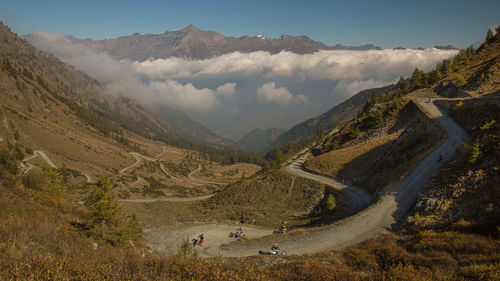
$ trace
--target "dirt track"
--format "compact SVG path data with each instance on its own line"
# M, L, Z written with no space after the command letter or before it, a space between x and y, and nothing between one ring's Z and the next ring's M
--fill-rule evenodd
M206 257L221 254L226 257L256 255L258 251L268 249L273 241L278 241L283 248L290 254L303 254L346 247L366 240L386 231L409 210L416 200L417 194L440 164L436 160L436 154L441 152L445 161L452 156L456 148L466 139L466 133L453 121L446 115L441 113L433 103L427 103L423 100L417 99L418 104L431 116L437 119L447 132L447 138L440 146L426 156L408 176L394 188L392 192L383 196L379 201L355 215L344 220L337 225L295 235L277 235L264 237L260 239L241 242L235 242L226 237L230 230L234 230L236 226L222 225L204 225L180 228L165 228L146 231L146 236L152 248L160 254L174 254L183 238L193 238L200 233L205 233L206 242L200 255ZM271 234L272 230L267 230L243 227L249 237L256 238ZM300 163L300 159L293 162L288 168L292 172L302 171L296 167ZM344 187L348 190L353 190L349 197L353 198L365 198L362 194L356 194L354 188ZM362 208L365 203L353 204L351 211ZM305 173L309 178L319 180L318 176ZM305 175L301 172L299 176Z
M330 186L338 190L344 190L350 199L350 208L349 212L347 216L351 216L368 207L373 203L371 196L363 190L351 185L344 184L337 181L331 178L306 172L302 169L305 159L306 161L307 154L304 154L286 166L286 170L291 174L301 177L310 179Z
M208 184L221 185L227 185L230 183L217 182L209 181L198 179L193 177L193 173L194 174L200 170L202 169L201 165L199 165L197 169L188 174L188 178L195 181L202 183Z
M33 155L24 159L23 158L23 162L25 162L35 158L38 156L41 156L48 165L52 168L57 169L57 167L44 152L39 150L35 150L33 153Z

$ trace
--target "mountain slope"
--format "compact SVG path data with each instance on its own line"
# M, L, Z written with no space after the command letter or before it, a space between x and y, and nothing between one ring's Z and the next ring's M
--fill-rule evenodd
M243 137L238 143L233 146L236 148L245 151L263 153L269 145L286 130L278 128L274 128L262 129L258 128L253 130Z
M394 89L395 85L390 85L385 87L369 89L361 91L345 101L335 106L328 111L314 118L308 120L296 125L289 130L279 136L275 141L271 143L268 149L294 142L298 142L314 135L317 129L329 130L336 124L345 123L361 111L364 105L374 92L379 93L387 92Z
M80 172L86 172L96 175L110 175L124 167L130 160L129 151L138 151L146 153L158 153L158 141L179 147L200 151L210 159L220 162L236 153L245 158L245 153L228 150L218 150L210 146L196 144L182 137L185 136L217 146L231 144L178 112L163 110L163 116L156 115L126 98L110 95L97 82L51 55L37 50L26 41L13 34L6 26L0 25L0 91L1 95L0 106L0 139L20 147L21 151L30 154L37 150L44 151L57 167L65 166ZM241 161L238 155L234 161Z
M370 44L355 47L345 46L338 44L334 46L327 46L321 42L315 41L305 36L297 36L283 35L278 39L269 39L259 36L252 37L248 36L244 36L239 38L231 37L227 37L222 34L212 31L204 31L199 29L193 25L190 25L185 28L173 31L167 31L162 34L140 34L138 33L113 39L98 40L71 38L74 41L108 53L116 59L128 59L136 61L143 61L151 58L154 59L172 57L183 57L193 59L206 59L211 57L234 52L244 52L267 51L274 54L285 50L300 54L317 52L319 50L357 50L380 49Z
M161 114L152 114L151 110L146 109L131 100L108 96L105 91L96 81L85 76L85 80L75 76L76 70L67 66L56 66L62 63L53 56L41 55L35 59L42 58L35 66L46 70L36 74L27 69L32 69L32 65L25 65L16 69L23 74L27 74L26 78L37 80L39 76L49 92L68 99L87 109L99 112L102 117L113 120L127 129L144 136L155 138L165 134L172 136L183 137L198 142L218 146L231 145L231 141L221 138L205 127L189 118L179 111L163 108ZM21 59L27 63L27 59L20 56L14 48L9 48L3 55ZM34 49L24 52L31 54L41 54L24 41L19 48ZM57 81L43 77L51 75L57 76ZM71 81L74 85L68 85L67 81ZM52 69L47 66L53 66L58 69ZM126 121L127 117L134 119ZM76 76L84 76L80 73ZM31 60L36 57L30 56ZM23 72L24 67L27 71Z

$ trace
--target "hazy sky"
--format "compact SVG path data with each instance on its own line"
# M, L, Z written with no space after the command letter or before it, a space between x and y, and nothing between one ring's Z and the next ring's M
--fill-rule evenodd
M343 1L328 0L322 1L308 0L268 0L236 1L203 0L197 1L183 0L167 1L89 0L85 1L37 0L0 0L0 19L15 32L22 35L41 30L56 33L70 34L82 38L104 39L127 35L137 32L142 33L161 33L167 30L179 29L191 23L204 30L213 30L229 36L255 35L262 34L275 39L282 34L305 35L331 45L338 43L349 45L372 43L383 48L391 48L401 46L411 48L448 44L461 48L482 39L488 27L499 24L500 0L422 0L416 1L398 0L359 0Z

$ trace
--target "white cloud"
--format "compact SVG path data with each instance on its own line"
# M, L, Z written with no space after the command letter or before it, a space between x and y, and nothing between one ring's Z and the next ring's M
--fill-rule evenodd
M119 61L104 53L100 53L85 46L72 43L62 35L40 32L35 34L33 43L38 48L51 53L104 84L112 91L126 96L146 105L163 105L179 108L219 133L237 139L250 130L260 126L289 128L296 123L320 114L359 91L367 88L383 86L396 81L400 76L408 77L416 67L428 72L438 62L454 55L458 51L433 49L417 50L323 51L303 55L286 52L271 54L267 52L240 53L236 52L204 60L189 60L181 58L169 58L135 62L124 60ZM230 112L237 112L238 118L226 118ZM281 112L273 106L277 104L286 105ZM276 121L276 114L280 114L280 121ZM265 125L261 124L263 120L267 120Z
M216 95L230 97L234 96L236 93L236 83L229 82L218 87L217 86L216 92L215 90Z
M236 52L204 60L187 60L179 58L158 59L135 63L136 71L151 77L163 78L167 77L174 78L185 78L235 76L256 76L269 79L283 77L290 77L315 80L324 79L334 80L351 79L366 80L370 79L391 77L395 75L407 75L416 68L427 70L435 66L436 62L454 55L458 51L450 50L439 50L435 49L417 50L406 49L408 50L381 50L359 51L322 51L311 54L300 55L288 52L282 52L275 54L264 52L242 53Z
M331 92L337 93L341 93L348 97L355 93L366 89L382 87L389 84L396 82L394 81L382 81L370 79L368 80L351 80L345 79L347 80L340 80L336 86Z
M86 73L106 86L111 92L120 94L136 100L140 103L150 105L163 105L188 110L199 110L204 111L212 109L220 102L217 99L215 91L207 88L198 89L191 83L182 84L172 79L151 79L136 71L135 63L127 60L118 61L114 59L106 53L98 52L85 46L73 43L63 36L59 34L49 34L46 32L38 32L33 34L35 38L31 41L37 48L54 54L63 61L75 66L75 68ZM236 86L234 83L221 86L221 94L228 96ZM144 82L144 78L148 78L151 82Z
M298 95L297 97L293 96L287 88L283 87L278 87L277 89L275 82L271 82L263 85L257 89L257 98L262 101L271 102L278 104L287 104L303 102L307 102L308 98L303 95Z

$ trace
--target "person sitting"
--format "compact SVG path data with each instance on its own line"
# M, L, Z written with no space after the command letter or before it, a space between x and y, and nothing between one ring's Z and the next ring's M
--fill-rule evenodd
M203 243L204 239L204 234L200 234L198 237L198 242L199 244Z
M241 226L238 230L237 235L239 238L241 236L243 232Z
M271 251L275 251L279 249L279 246L277 242L275 242L271 248Z

